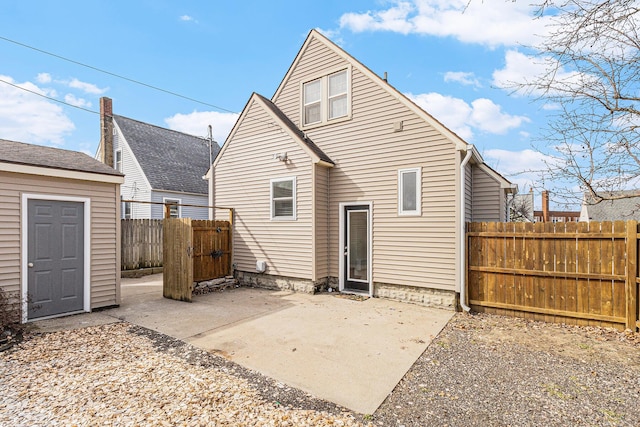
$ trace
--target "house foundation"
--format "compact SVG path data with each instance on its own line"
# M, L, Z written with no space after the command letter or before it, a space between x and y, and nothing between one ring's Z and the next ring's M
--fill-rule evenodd
M429 307L452 310L456 309L456 292L452 291L429 288L424 288L413 286L378 283L374 283L374 296L398 301L411 303Z

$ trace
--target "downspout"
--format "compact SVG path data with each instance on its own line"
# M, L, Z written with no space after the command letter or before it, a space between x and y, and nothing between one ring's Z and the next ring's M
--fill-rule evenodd
M466 166L472 155L473 149L473 145L469 144L466 147L466 154L460 165L460 175L461 179L460 190L460 271L461 275L460 298L460 305L465 312L469 312L471 309L466 303L466 232L465 228L466 218L465 214L466 208L465 204L466 198Z

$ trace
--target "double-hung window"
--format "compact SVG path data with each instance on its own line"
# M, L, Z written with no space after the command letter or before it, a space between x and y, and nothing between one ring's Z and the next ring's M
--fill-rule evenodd
M312 124L322 122L322 108L321 104L322 94L322 80L320 79L304 84L304 124Z
M296 177L286 177L288 178L271 179L271 220L296 220Z
M398 214L405 216L417 216L421 215L421 168L411 168L407 169L402 169L398 170Z
M172 218L181 218L181 199L180 199L163 198L163 203L169 205L169 217Z
M328 92L329 114L329 120L345 116L348 114L347 103L347 73L346 70L328 76Z
M349 117L349 74L348 68L334 73L323 76L302 84L302 106L303 126L326 123L332 120Z

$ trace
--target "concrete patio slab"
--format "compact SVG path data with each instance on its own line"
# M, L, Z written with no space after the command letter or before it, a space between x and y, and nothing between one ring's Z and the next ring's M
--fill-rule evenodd
M325 293L316 295L248 288L240 288L196 296L191 304L162 298L162 274L142 278L122 280L122 303L120 307L90 314L36 322L50 328L51 322L74 318L83 323L83 316L100 315L104 322L122 320L149 328L185 341L195 346L221 355L245 367L258 371L279 381L363 414L373 413L453 315L451 311L433 309L376 298L360 300L337 294Z

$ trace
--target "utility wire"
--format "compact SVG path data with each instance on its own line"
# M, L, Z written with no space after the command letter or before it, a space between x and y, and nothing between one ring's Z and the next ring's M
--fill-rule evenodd
M47 99L53 101L75 108L98 115L101 114L97 111L92 110L82 107L68 103L64 101L53 98L17 85L4 80L0 78L0 82L7 84L16 88L39 96Z
M197 103L211 107L219 110L237 115L240 115L240 113L183 95L133 79L93 66L47 51L1 36L0 39L56 58L78 65L118 78L158 91ZM1 79L0 82L7 84L16 88L65 105L95 114L100 114L99 112L68 103L42 94L11 83ZM256 118L247 118L252 121L267 124L270 126L279 127L272 121L267 121ZM284 133L282 129L279 130Z
M143 86L159 91L178 97L197 103L204 105L223 111L231 113L238 114L237 112L233 111L202 101L155 86L130 78L105 70L77 61L25 44L2 36L0 36L0 39L41 53L81 66L106 74Z

